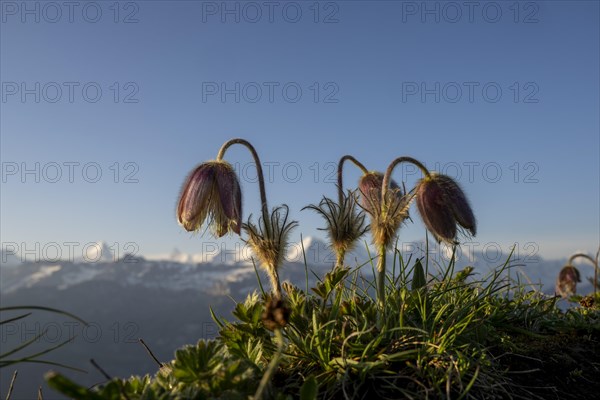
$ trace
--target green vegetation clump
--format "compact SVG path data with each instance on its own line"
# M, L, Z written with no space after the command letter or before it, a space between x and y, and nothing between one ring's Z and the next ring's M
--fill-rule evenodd
M471 266L455 273L455 258L435 272L427 259L405 260L396 249L391 273L386 259L401 226L410 220L409 210L414 200L424 224L438 241L457 246L459 236L477 234L475 215L464 191L451 177L430 171L418 160L405 156L394 159L384 173L369 170L352 155L341 156L338 166L338 202L325 196L319 204L307 207L323 216L336 260L334 267L314 288L308 288L308 273L304 290L278 278L290 232L295 226L285 205L269 210L261 164L255 148L243 138L225 141L215 160L202 163L193 170L184 183L177 209L177 219L187 232L209 227L215 236L242 234L269 278L271 292L253 293L235 307L233 322L212 315L221 330L217 339L182 348L153 377L114 379L90 391L55 373L47 377L50 386L75 399L364 399L418 399L591 398L600 393L598 378L600 374L600 314L597 295L582 302L582 307L562 313L556 306L557 298L502 278L509 261L490 276L477 279ZM257 222L242 222L242 194L236 174L223 157L231 145L242 145L252 154L257 170L262 213ZM363 277L360 267L349 269L344 255L369 230L378 255L370 261L373 279ZM411 190L391 179L394 169L401 163L414 164L424 175ZM357 190L343 191L343 165L348 160L362 171ZM571 266L556 283L563 295L574 294L579 276ZM368 214L370 226L363 225Z
M259 397L269 399L357 399L374 396L384 399L413 398L478 399L591 398L600 390L600 310L598 304L561 311L556 307L557 297L545 295L533 288L511 282L504 277L508 264L488 276L477 280L470 266L455 273L453 262L437 273L430 273L426 260L404 261L398 252L391 273L387 275L385 304L383 311L372 295L376 289L374 282L361 274L361 269L337 268L330 272L313 288L299 288L284 281L285 303L290 312L286 326L271 332L264 323L267 294L253 293L235 306L231 322L214 316L221 329L216 340L203 340L175 351L175 360L163 365L154 376L114 379L93 389L84 388L55 373L48 376L49 385L63 394L78 399L253 399L262 378L267 376L267 384Z

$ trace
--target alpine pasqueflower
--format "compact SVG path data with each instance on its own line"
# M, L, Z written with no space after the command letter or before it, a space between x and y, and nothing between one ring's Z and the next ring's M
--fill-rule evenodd
M241 189L233 167L224 160L203 162L189 174L182 188L177 209L177 220L188 231L197 231L208 218L208 225L213 231L216 236L221 237L230 231L239 235L241 230L242 206Z

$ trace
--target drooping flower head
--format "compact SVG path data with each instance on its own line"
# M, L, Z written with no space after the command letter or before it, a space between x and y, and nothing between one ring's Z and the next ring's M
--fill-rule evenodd
M288 221L288 206L275 208L271 214L268 210L264 176L259 156L252 144L245 139L235 138L227 141L220 147L216 160L202 163L187 177L181 192L177 210L177 220L188 231L198 230L206 220L216 236L221 237L228 232L233 232L239 235L243 228L248 234L247 242L267 272L271 281L275 298L282 298L278 271L283 261L283 257L290 231L297 225L297 221ZM236 144L242 145L250 151L255 163L258 179L262 217L255 226L250 217L247 223L242 224L242 199L240 186L234 168L223 159L229 147Z
M240 235L242 212L242 202L240 186L233 167L225 161L221 160L202 163L189 174L182 188L177 209L177 220L188 231L198 231L207 219L208 225L217 237L221 237L230 231Z
M371 215L371 223L370 228L373 236L373 240L375 244L387 247L391 246L397 231L400 226L409 216L409 209L414 193L404 193L395 181L391 180L389 188L386 193L386 199L382 202L382 188L384 179L384 175L379 172L369 172L361 177L359 181L359 189L361 193L361 207Z
M581 282L579 271L574 266L570 265L565 265L561 270L557 279L555 288L557 294L561 295L563 298L567 298L572 295L576 293L576 287L578 282Z
M458 184L449 176L435 173L432 173L419 181L417 185L416 200L419 211L423 221L427 228L435 237L438 242L443 241L452 244L456 244L456 238L458 226L470 232L474 237L476 233L476 220L470 205L464 193Z
M362 206L369 214L373 214L374 209L381 203L381 195L384 175L380 172L376 171L372 171L362 175L359 181L359 188L361 195L361 200ZM394 191L397 197L402 197L402 191L396 182L392 179L390 186L391 191Z

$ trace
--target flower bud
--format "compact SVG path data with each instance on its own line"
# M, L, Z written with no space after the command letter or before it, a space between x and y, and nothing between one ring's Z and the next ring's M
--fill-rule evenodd
M187 178L183 186L177 208L177 214L178 222L188 231L198 231L206 219L216 236L221 237L231 231L239 234L241 228L242 208L241 189L235 172L230 164L224 161L210 161L199 165Z
M581 282L579 271L575 267L570 265L565 265L561 270L557 279L556 284L556 293L560 295L564 298L567 298L572 295L576 293L576 287L578 282Z
M381 202L381 195L384 175L379 172L369 172L362 176L359 181L359 189L361 193L362 207L371 214L375 213ZM394 180L391 180L389 193L395 193L397 197L403 197L400 188Z
M417 186L416 201L419 212L427 228L435 237L439 242L443 241L451 244L456 243L455 238L457 234L457 225L469 231L471 235L475 236L476 232L476 221L470 205L464 193L458 184L451 178L445 175L437 174L433 174L420 180Z

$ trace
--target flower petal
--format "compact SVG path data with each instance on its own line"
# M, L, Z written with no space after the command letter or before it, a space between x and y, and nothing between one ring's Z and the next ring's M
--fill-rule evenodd
M460 186L451 178L445 175L437 175L436 178L446 193L446 195L454 216L459 225L468 230L474 237L476 234L476 220L469 202Z
M435 179L429 178L425 178L419 182L416 197L417 206L424 223L429 231L435 236L438 242L443 241L454 244L457 231L452 209L448 204L445 192Z
M178 204L177 211L178 222L188 231L193 231L198 229L202 225L207 214L207 206L209 202L214 183L215 175L214 166L210 163L203 163L193 170L187 178L183 186Z
M224 215L228 220L226 225L232 229L235 233L240 234L242 213L242 202L240 185L234 170L228 163L222 163L217 170L217 180L220 202Z

